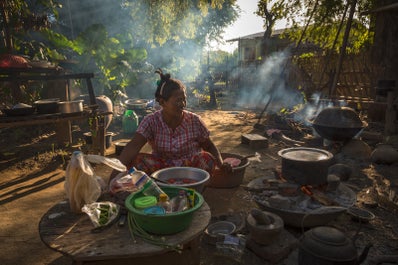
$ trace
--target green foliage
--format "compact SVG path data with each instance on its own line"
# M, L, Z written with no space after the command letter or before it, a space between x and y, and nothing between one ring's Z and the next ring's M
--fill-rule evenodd
M170 73L181 79L194 78L200 68L200 54L207 41L218 38L225 27L233 23L238 18L235 4L236 0L197 0L193 1L183 0L167 0L163 1L141 0L136 1L124 0L119 1L105 0L77 1L79 0L35 1L9 0L6 8L9 13L17 14L32 13L36 11L46 15L46 22L49 27L35 27L41 34L30 34L31 30L19 31L13 30L13 48L23 54L27 54L32 58L51 61L74 60L78 62L73 70L78 71L95 73L94 88L99 92L109 96L114 100L119 94L127 94L131 97L137 96L137 91L140 87L147 92L149 87L153 87L156 77L153 73L155 66L168 69ZM11 21L13 26L21 24L16 21Z
M261 0L258 4L257 16L258 15L264 18L266 26L274 26L274 20L286 19L291 30L286 33L293 40L298 41L302 36L305 24L309 25L302 40L316 44L325 50L329 50L334 48L334 52L339 53L339 49L342 45L343 34L341 30L335 46L333 44L340 24L344 17L343 27L347 21L347 13L345 13L352 1L344 0L285 0L275 1ZM358 1L350 34L349 44L347 48L347 53L357 53L362 49L367 48L372 41L373 35L371 31L372 27L369 17L360 13L369 10L376 4L375 0Z

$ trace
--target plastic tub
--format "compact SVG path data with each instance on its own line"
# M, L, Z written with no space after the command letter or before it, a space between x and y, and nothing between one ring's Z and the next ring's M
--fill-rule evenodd
M230 158L236 158L241 160L241 163L236 167L234 167L232 172L228 174L226 174L217 168L211 177L208 185L209 187L218 188L233 188L238 186L242 183L244 176L246 168L250 163L248 159L236 154L226 153L221 153L223 159Z
M188 228L192 221L193 215L203 204L204 202L203 196L199 193L195 191L195 203L194 207L182 212L169 213L162 215L153 215L144 213L143 211L135 208L134 203L135 199L144 196L141 190L128 196L125 201L125 205L130 214L132 214L137 224L143 229L149 233L160 235L164 235L173 234L180 232ZM162 187L163 191L171 198L178 195L178 191L182 189L188 191L188 189L177 187Z

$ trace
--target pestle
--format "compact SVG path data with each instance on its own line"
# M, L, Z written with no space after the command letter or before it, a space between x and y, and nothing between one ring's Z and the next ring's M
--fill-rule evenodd
M266 214L262 211L256 208L255 208L251 210L251 214L252 216L255 220L257 224L258 225L269 225L273 223L273 220Z

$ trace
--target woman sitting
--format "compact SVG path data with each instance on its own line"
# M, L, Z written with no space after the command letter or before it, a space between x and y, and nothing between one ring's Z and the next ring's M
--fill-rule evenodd
M183 166L200 168L212 174L216 166L227 171L232 167L227 163L224 163L219 151L213 142L210 138L210 133L203 121L198 115L189 111L185 110L186 104L186 89L183 83L179 80L171 78L169 74L163 74L159 68L156 72L160 77L155 95L156 100L161 107L161 109L144 117L137 129L133 137L120 154L119 160L129 168L133 166L138 169L150 174L162 168ZM152 153L140 153L140 149L148 142L152 149Z

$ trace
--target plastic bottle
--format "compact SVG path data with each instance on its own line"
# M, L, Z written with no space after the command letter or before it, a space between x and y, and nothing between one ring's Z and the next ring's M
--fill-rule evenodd
M123 132L127 134L131 134L135 132L138 127L138 117L136 113L132 110L126 110L123 116L122 121L122 126Z
M132 176L134 180L137 180L134 182L135 186L139 189L142 189L143 194L147 196L154 196L159 199L160 194L164 194L168 195L156 184L156 182L151 179L150 178L145 172L136 169L136 168L132 167L129 172Z
M160 194L159 196L159 200L158 205L164 208L166 213L168 213L172 212L172 209L171 204L167 195L165 194Z
M167 196L168 197L166 193L156 184L156 182L151 179L149 179L144 185L142 189L143 194L147 196L156 196L159 200L160 195L163 194Z
M188 202L187 195L185 191L186 190L179 190L179 194L171 199L172 211L173 212L179 212L187 210L189 208L188 206Z

